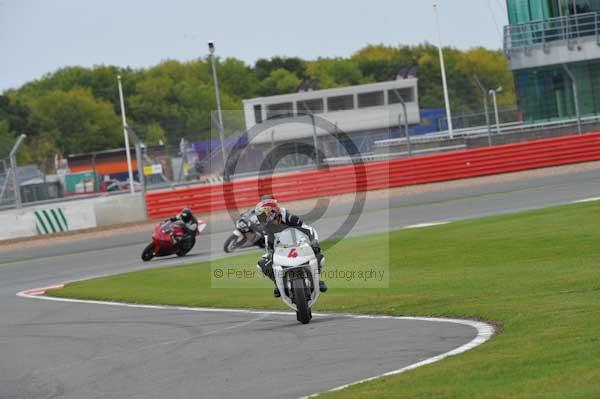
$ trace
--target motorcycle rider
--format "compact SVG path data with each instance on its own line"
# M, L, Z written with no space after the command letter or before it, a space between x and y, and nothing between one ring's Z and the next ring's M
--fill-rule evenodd
M170 222L174 222L178 221L182 222L185 232L182 241L185 245L189 245L194 246L195 242L196 233L198 229L198 221L193 214L190 208L184 207L180 213L175 216L168 219Z
M272 266L274 249L274 234L279 231L278 227L286 226L295 227L307 227L299 217L287 211L287 209L279 206L276 200L269 196L260 202L255 208L255 213L265 232L265 236L267 251L258 261L258 265L264 274L274 282L275 280ZM318 262L319 273L324 262L324 255L322 254L316 231L311 246L314 252ZM319 289L322 293L327 291L327 286L323 280L319 280ZM277 286L274 289L274 295L277 299L281 295Z

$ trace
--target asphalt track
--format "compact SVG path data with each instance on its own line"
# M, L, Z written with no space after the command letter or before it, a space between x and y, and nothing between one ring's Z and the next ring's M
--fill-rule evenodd
M213 398L297 398L412 365L446 353L472 341L479 332L472 326L448 322L402 319L355 318L347 315L319 315L307 326L300 326L292 315L267 313L187 311L173 308L156 309L36 300L15 296L17 292L74 280L144 268L202 261L222 256L221 246L230 229L230 222L219 222L210 226L210 234L201 239L190 256L182 260L169 258L142 264L138 256L148 238L147 233L112 237L100 240L82 240L45 247L0 252L0 398ZM386 231L422 223L436 223L544 207L600 196L600 170L566 174L386 199L370 199L348 235L359 235ZM348 218L350 204L329 208L323 217L314 224L324 239Z

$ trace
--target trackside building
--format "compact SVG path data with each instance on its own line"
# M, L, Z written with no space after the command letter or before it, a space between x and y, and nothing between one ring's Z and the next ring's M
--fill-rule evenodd
M504 50L514 75L519 105L525 120L531 122L540 122L572 118L576 116L574 94L571 77L576 79L581 116L600 115L600 0L507 0L509 23L504 32Z
M389 137L391 130L397 130L404 125L404 115L402 100L406 105L408 125L413 126L420 124L420 116L417 85L418 79L413 76L405 79L340 88L309 91L243 100L246 129L260 131L261 124L268 120L284 117L286 122L274 129L265 130L252 139L253 144L259 144L283 141L309 139L313 137L313 129L310 125L294 122L309 115L314 115L326 120L334 127L332 132L318 131L318 135L323 136L338 132L344 132L354 140L364 142Z

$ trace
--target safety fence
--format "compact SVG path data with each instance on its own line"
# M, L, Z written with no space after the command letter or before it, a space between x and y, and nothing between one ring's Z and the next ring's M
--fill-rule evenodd
M9 160L0 159L0 209L5 206L9 206L14 204L14 185L12 179L12 171L10 167Z
M146 197L147 208L149 218L160 218L174 214L184 206L190 206L195 212L204 213L253 206L262 194L273 194L279 201L301 200L356 192L446 181L591 161L600 160L600 131L583 135L562 137L467 150L386 161L354 164L243 180L206 185L149 192Z

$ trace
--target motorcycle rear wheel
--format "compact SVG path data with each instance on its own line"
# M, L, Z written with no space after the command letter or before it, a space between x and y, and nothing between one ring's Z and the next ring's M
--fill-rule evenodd
M303 324L308 324L312 317L312 313L308 305L306 293L306 287L305 282L303 278L297 278L292 281L292 287L294 300L297 310L296 312L297 316L297 320Z
M195 239L191 238L189 243L185 242L180 243L178 251L176 253L177 256L180 257L187 255L187 253L191 251L195 244Z
M154 243L149 243L145 248L142 253L141 258L144 262L150 261L154 256Z

